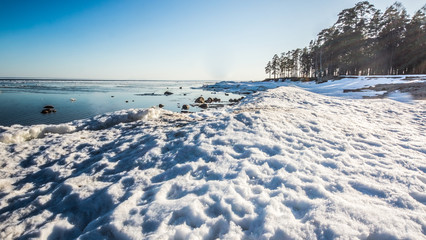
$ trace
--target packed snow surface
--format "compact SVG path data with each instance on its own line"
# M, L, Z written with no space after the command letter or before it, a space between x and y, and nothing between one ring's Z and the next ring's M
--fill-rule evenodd
M321 95L294 87L281 87L249 95L236 106L187 115L156 109L123 111L61 125L2 128L0 135L0 239L75 239L359 239L426 239L426 103L419 101L407 104L387 99L372 100L346 99Z
M426 75L404 75L384 76L376 75L374 76L346 76L339 80L329 80L322 83L317 83L314 81L307 82L299 81L293 81L286 79L281 79L277 82L272 81L264 82L255 81L249 82L237 82L229 81L219 82L215 84L206 86L204 87L207 89L243 94L248 94L259 91L276 88L282 86L294 86L317 93L329 96L335 96L356 99L361 99L365 97L377 96L385 92L365 90L354 92L346 92L343 90L353 90L373 86L380 84L395 84L421 82L426 82ZM388 98L403 102L411 102L412 99L409 93L394 93Z

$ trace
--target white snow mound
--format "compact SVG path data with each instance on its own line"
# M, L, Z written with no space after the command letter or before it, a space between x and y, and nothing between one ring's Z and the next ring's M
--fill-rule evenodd
M93 130L106 129L121 123L125 123L143 120L150 120L158 118L161 110L153 108L148 109L129 109L101 115L85 120L80 120L69 123L54 125L38 125L28 126L14 125L10 127L0 126L0 142L5 143L21 143L25 141L37 138L42 138L49 134L63 134L70 133L84 129Z

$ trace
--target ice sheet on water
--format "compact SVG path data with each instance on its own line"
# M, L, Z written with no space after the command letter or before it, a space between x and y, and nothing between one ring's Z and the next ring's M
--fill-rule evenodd
M149 117L141 112L112 114L116 120L103 116L71 124L82 130L63 134L54 134L16 144L0 143L0 193L0 235L1 239L28 238L71 238L92 239L112 238L119 239L167 239L171 238L212 239L422 239L426 228L425 208L426 168L425 103L419 101L412 104L405 104L385 99L376 100L344 99L320 95L292 87L282 87L251 95L242 102L232 107L188 115L160 112L167 121L148 122ZM147 121L132 121L145 115ZM159 110L152 110L154 118Z

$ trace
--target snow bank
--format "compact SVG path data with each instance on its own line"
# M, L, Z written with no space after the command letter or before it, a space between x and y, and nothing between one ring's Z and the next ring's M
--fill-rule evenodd
M80 129L95 130L106 129L121 123L125 123L137 121L142 120L144 121L156 119L160 116L163 110L156 108L150 108L148 109L133 109L118 111L97 116L87 120L77 121L75 123Z
M120 114L119 121L110 121L103 117L78 122L86 129L65 134L51 134L17 144L0 143L0 239L28 238L133 239L397 239L424 239L426 226L426 161L426 104L420 101L408 104L387 100L364 100L344 99L320 95L292 87L282 87L250 95L241 103L232 107L188 115L169 112L158 117L156 121L131 122L134 118ZM159 116L157 110L151 110L154 116L142 115L147 118ZM135 113L136 120L142 116Z
M0 126L0 142L5 143L21 143L25 141L37 138L42 138L50 134L64 134L82 130L96 130L105 129L121 123L125 123L143 120L150 120L158 118L161 110L153 108L148 109L132 109L119 111L112 113L103 114L86 120L81 120L63 124L55 125L38 125L28 126L14 125L10 127Z
M384 93L382 92L364 90L357 92L343 92L347 89L358 89L373 86L380 84L395 84L419 82L426 82L426 75L406 75L384 76L376 75L374 76L348 76L338 80L331 80L318 84L312 81L310 82L292 81L288 80L281 80L277 82L272 81L268 82L241 82L225 81L210 85L203 86L204 89L219 91L223 91L231 93L244 94L248 94L284 86L291 86L298 87L313 92L329 96L360 99L366 97L376 96ZM411 102L412 100L409 96L409 94L403 94L394 94L389 97L396 101L407 102Z
M41 138L51 133L61 134L74 132L76 129L76 127L69 124L60 124L58 125L36 125L27 127L18 125L14 125L9 127L0 126L2 133L0 133L0 142L5 143L20 143L32 139L37 138Z

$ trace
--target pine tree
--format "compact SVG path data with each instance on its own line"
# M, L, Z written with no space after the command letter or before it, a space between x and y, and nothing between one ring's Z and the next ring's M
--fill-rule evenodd
M300 62L301 72L303 77L310 77L311 67L312 66L311 61L311 55L307 47L305 47L304 49L303 47L300 57Z
M276 78L279 71L279 58L277 54L276 53L273 57L271 65L272 66L271 71L272 69L272 73L274 76L274 78Z
M404 40L401 47L401 56L402 63L401 67L404 69L404 73L426 73L426 5L416 12L406 27L406 32Z
M286 61L285 53L281 53L281 57L279 59L279 68L281 77L286 77L285 73L286 65L287 64Z
M385 66L383 66L386 74L400 74L401 61L398 61L398 57L402 57L402 52L400 47L403 42L403 37L405 33L406 25L408 21L408 16L404 7L399 2L395 2L394 4L387 8L382 17L382 29L378 37L378 41L382 56L386 59Z
M267 66L265 68L265 73L268 74L269 74L269 78L271 78L271 74L272 70L271 62L270 60L267 64Z

